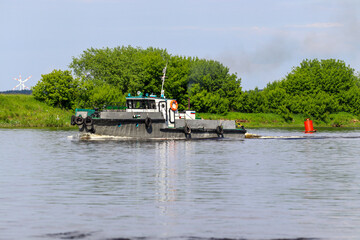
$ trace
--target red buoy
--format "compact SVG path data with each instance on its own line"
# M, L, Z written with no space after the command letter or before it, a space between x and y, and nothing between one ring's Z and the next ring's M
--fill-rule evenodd
M308 117L304 122L305 128L305 133L313 133L317 131L313 129L313 125L312 120L311 121Z

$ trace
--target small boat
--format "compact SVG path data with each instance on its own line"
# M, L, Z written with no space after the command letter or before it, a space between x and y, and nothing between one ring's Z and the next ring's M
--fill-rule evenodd
M198 139L221 138L245 138L246 129L242 128L236 128L235 121L229 120L209 120L197 119L195 111L189 110L178 112L178 102L174 99L169 99L164 96L163 84L165 79L166 67L164 68L162 79L162 85L161 96L143 94L139 92L137 96L131 96L130 93L126 99L126 106L121 106L117 103L105 105L101 110L99 108L91 109L76 109L76 113L71 117L71 125L78 125L80 133L91 134L137 139Z

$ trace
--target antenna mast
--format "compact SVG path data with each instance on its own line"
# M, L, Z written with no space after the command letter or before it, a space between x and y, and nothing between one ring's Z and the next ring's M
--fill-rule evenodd
M166 72L167 64L166 64L165 68L163 70L163 76L161 77L162 81L161 96L163 98L165 98L164 93L164 84Z

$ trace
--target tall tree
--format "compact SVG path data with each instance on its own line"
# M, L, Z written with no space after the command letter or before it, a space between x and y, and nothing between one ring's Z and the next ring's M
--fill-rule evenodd
M182 110L186 108L188 104L188 98L191 97L192 108L198 111L225 112L229 110L236 109L239 102L238 98L241 94L240 79L237 78L236 74L230 74L228 68L216 61L188 57L174 56L169 55L166 50L154 48L141 49L142 48L124 47L98 49L88 49L78 58L74 58L70 66L78 77L81 77L83 86L80 91L81 99L92 103L91 97L95 93L88 94L89 91L94 91L100 86L105 85L110 85L123 96L129 93L136 94L136 92L160 94L161 88L161 77L163 68L167 65L167 77L164 86L166 97L178 99L179 105L179 109ZM88 91L87 94L81 91ZM96 99L97 103L101 98ZM105 95L102 99L106 99Z
M288 117L290 113L299 113L316 119L325 120L328 114L343 111L359 114L360 110L354 103L360 102L359 96L360 90L358 85L359 79L355 74L353 69L346 65L343 61L332 59L319 60L317 59L310 60L306 59L300 63L300 66L294 68L283 80L274 82L270 84L261 92L252 92L252 99L262 99L257 101L257 105L254 111L260 110L264 112L271 112L281 114L288 120L291 120Z
M77 92L79 84L78 79L73 78L70 71L54 70L48 74L43 74L40 80L33 88L33 94L36 99L46 102L48 105L68 109L70 109L74 107L77 96Z
M189 75L188 86L191 98L191 102L196 111L219 113L224 113L230 110L233 110L237 108L237 98L239 98L241 94L241 85L240 87L241 80L237 78L236 74L230 74L229 69L217 61L201 59L195 59L191 62L191 66Z

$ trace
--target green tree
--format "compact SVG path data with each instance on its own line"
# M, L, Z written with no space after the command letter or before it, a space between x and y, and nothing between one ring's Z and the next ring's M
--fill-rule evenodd
M320 60L316 59L310 60L306 59L300 63L300 66L294 68L285 78L280 81L276 81L270 84L262 91L250 91L244 98L245 111L259 112L270 112L280 114L287 120L291 120L290 113L299 113L315 119L325 120L329 114L343 111L358 114L359 112L357 103L360 102L359 78L354 74L354 70L348 66L342 61L333 59Z
M224 113L230 110L236 110L239 108L237 99L241 96L242 91L240 86L241 80L237 78L236 74L230 74L229 69L217 61L201 59L196 59L196 58L191 61L188 83L188 89L191 99L191 103L195 110L202 112Z
M359 87L360 89L360 73L359 71L356 75L356 83L357 87Z
M344 91L348 90L355 85L357 79L354 73L354 69L353 69L346 65L343 61L332 59L319 60L317 59L309 60L307 59L302 62L299 67L294 68L292 72L288 74L282 84L285 89L289 93L296 95L312 94L317 92L322 91L326 92L330 94L337 94Z
M160 95L162 70L167 65L167 77L164 85L165 95L168 98L176 98L179 104L179 110L187 109L188 99L190 96L192 108L202 112L210 111L215 112L225 112L229 110L237 110L239 103L238 98L241 94L240 78L239 80L235 74L230 74L228 68L216 61L188 57L172 56L162 49L152 48L143 49L142 48L124 47L97 49L88 49L78 58L74 58L70 66L76 75L82 79L82 87L80 91L81 104L83 105L87 102L99 101L101 99L100 95L96 100L91 98L97 86L111 86L119 92L112 94L113 98L118 98L129 93L134 94L138 91L151 94L151 93ZM200 88L193 88L196 84ZM212 102L205 98L211 98ZM107 95L102 97L106 99Z
M91 81L82 81L79 86L78 91L78 96L76 105L80 108L89 108L100 107L106 104L113 103L117 103L120 105L125 105L125 95L115 86L105 83L100 83L96 84Z
M188 89L188 83L190 67L192 61L192 57L171 56L167 65L167 71L166 78L164 86L165 92L166 97L171 98L175 98L179 105L179 110L183 110L187 109L188 105L189 92Z
M164 50L153 48L149 48L145 50L138 48L134 48L130 46L126 47L122 46L122 47L98 49L91 48L83 52L83 54L78 58L74 58L70 66L73 69L76 76L80 77L85 81L92 81L96 85L104 83L115 87L123 94L129 93L134 94L138 91L145 93L160 92L161 84L161 80L160 79L162 71L166 64L169 54Z
M79 84L78 79L73 78L70 71L54 70L48 74L43 74L40 80L33 88L33 94L35 99L46 102L48 105L61 108L70 109L74 107L77 96L77 91Z
M268 112L266 107L266 101L264 92L260 90L257 87L253 90L247 91L243 93L243 97L241 98L242 102L239 105L239 111L249 113L260 113L264 112L264 113Z

